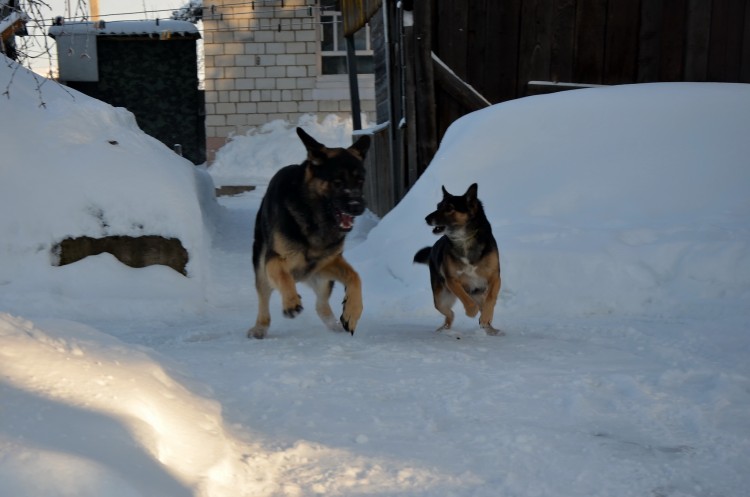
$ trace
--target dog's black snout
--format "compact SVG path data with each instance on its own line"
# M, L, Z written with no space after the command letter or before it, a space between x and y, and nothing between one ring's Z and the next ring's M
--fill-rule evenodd
M364 211L366 206L364 198L355 198L349 200L347 205L349 213L353 215L361 215Z

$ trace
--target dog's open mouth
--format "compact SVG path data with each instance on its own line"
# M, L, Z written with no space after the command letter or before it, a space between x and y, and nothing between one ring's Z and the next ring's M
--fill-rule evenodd
M336 218L340 231L347 232L351 231L353 229L354 221L354 216L346 213L340 210L336 210Z
M442 225L438 225L434 227L432 231L435 234L440 234L444 232L446 228L446 226Z

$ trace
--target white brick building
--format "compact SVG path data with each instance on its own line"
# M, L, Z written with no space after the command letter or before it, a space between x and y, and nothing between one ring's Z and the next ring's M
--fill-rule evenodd
M205 108L206 146L208 161L213 160L216 151L234 134L244 134L248 129L276 119L284 119L294 122L303 114L338 114L349 117L351 104L338 5L336 0L216 0L204 5ZM357 36L357 54L360 61L359 91L362 111L372 120L375 110L374 83L368 34L364 28Z

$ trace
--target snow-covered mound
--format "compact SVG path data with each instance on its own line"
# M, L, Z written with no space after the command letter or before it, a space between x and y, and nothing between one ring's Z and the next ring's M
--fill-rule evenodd
M34 265L50 265L50 249L66 237L90 236L95 238L114 235L159 235L180 240L190 256L188 275L199 278L205 271L209 233L202 219L212 208L212 184L209 176L139 129L132 113L123 108L117 108L42 78L0 56L0 87L7 88L7 94L0 99L0 115L5 117L6 128L0 135L0 147L3 157L0 169L0 259L23 255L32 258ZM5 268L0 264L0 280Z
M423 291L426 313L431 306L425 267L411 265L415 251L436 241L423 219L441 198L441 184L454 194L462 194L471 183L479 182L479 192L500 247L503 285L497 322L501 326L503 313L514 312L582 314L704 312L707 306L741 305L750 302L750 144L750 84L648 84L584 90L509 101L466 116L451 125L427 171L397 207L389 213L351 255L369 294L408 295Z
M46 83L38 94L34 77L17 72L8 98L0 97L0 115L18 121L2 130L0 173L0 497L308 497L321 496L461 497L738 496L750 485L750 371L748 367L750 221L746 132L750 127L749 85L677 84L612 87L521 99L466 116L450 129L429 169L395 210L383 219L359 218L346 255L362 276L365 310L355 336L327 332L316 315L310 290L300 284L307 310L294 320L282 320L277 292L270 338L261 342L244 337L256 310L251 258L253 221L268 178L277 168L302 159L304 151L285 156L295 138L290 124L276 123L264 133L233 140L213 174L260 186L256 191L225 198L209 222L213 236L210 244L195 191L209 191L193 168L135 129L128 114ZM502 252L504 287L494 325L507 331L504 337L488 337L466 316L458 316L452 333L431 332L442 320L433 308L426 267L410 263L416 250L436 240L423 220L440 198L440 185L458 194L476 181ZM136 234L151 228L205 248L206 257L192 257L206 278L186 278L166 267L129 268L105 253L64 267L49 266L49 245L61 233L91 230L96 235L113 227ZM339 134L343 146L351 142L340 124L326 120L310 133L328 145ZM0 88L13 72L0 65ZM340 284L331 302L339 310ZM251 167L256 156L265 167Z
M276 171L285 166L302 162L306 156L305 148L295 132L295 127L301 127L318 141L329 147L349 147L352 143L352 121L344 119L332 114L320 120L314 115L309 114L301 116L296 125L283 120L275 120L257 128L250 129L245 135L236 135L217 152L216 161L210 166L210 173L216 184L227 185L246 185L265 186Z
M71 322L51 321L44 326L0 313L1 367L3 381L0 385L4 405L15 406L3 415L4 434L14 433L17 449L0 456L0 478L3 482L2 495L105 495L128 496L144 495L185 496L189 487L197 488L197 495L212 495L233 475L231 465L239 463L223 430L219 404L193 394L145 352L86 326ZM137 467L128 463L136 456L145 463Z

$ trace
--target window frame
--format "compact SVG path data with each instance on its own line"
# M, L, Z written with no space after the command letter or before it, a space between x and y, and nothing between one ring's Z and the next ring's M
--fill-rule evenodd
M320 28L319 32L318 59L319 75L325 77L337 77L347 75L346 64L346 57L347 53L344 35L338 30L343 30L343 18L338 1L335 5L339 10L326 5L321 2L319 17ZM364 49L355 49L355 57L374 57L369 23L364 26L364 34L363 36L365 47ZM326 67L324 59L329 57L344 58L344 70L340 72L324 72ZM324 44L326 41L326 23L330 23L332 29L330 34L332 43L333 50L324 50ZM371 70L362 72L360 63L358 66L358 75L374 75L374 63ZM324 18L331 18L331 21L324 21ZM357 36L355 33L355 46ZM338 46L341 44L345 46Z

